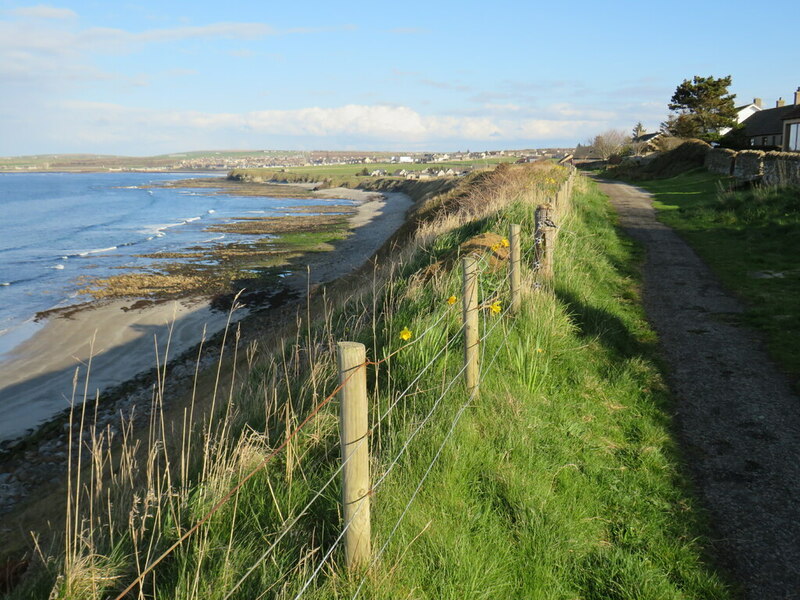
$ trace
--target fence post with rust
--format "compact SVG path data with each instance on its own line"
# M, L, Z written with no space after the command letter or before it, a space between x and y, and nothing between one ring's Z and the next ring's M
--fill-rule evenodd
M341 388L339 392L340 406L341 453L344 465L342 472L342 498L345 533L343 538L347 568L352 569L368 564L371 553L369 449L368 444L368 416L366 374L366 353L364 344L353 342L338 342L338 369Z

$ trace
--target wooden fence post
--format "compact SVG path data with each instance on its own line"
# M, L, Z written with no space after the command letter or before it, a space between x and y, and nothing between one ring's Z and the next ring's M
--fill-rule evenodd
M535 254L538 274L543 278L552 278L553 272L552 252L553 248L555 228L555 224L552 219L554 211L552 205L548 204L538 206L535 212Z
M470 394L477 393L478 389L479 357L479 328L477 264L474 256L467 256L462 259L463 273L463 308L465 372L466 389Z
M511 304L511 309L514 313L518 311L521 303L520 292L520 269L521 265L520 238L520 224L511 224L509 228L510 255L509 270L509 277Z
M339 393L340 406L341 453L344 464L342 472L342 498L345 533L343 538L347 568L352 569L367 564L371 556L369 451L368 442L368 413L366 383L366 353L364 344L353 342L338 342L338 359L339 381L342 387Z

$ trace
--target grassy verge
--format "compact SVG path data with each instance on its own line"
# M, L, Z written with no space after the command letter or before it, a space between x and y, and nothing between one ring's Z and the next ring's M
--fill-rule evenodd
M797 188L776 188L758 187L730 192L728 179L700 170L695 170L669 179L644 181L637 183L654 194L656 208L661 212L658 218L678 231L719 276L726 287L746 302L745 322L765 333L769 350L773 356L794 379L796 389L800 389L800 346L796 343L800 330L800 252L800 195Z
M481 180L421 224L411 245L387 269L393 275L357 291L338 308L330 304L275 353L253 347L242 350L247 373L237 394L210 398L213 409L203 418L187 410L184 432L170 433L154 412L148 449L106 452L101 432L87 441L92 471L73 487L66 538L11 597L111 598L283 441L288 445L237 492L227 504L144 580L143 597L223 599L232 598L397 598L726 598L728 590L705 558L705 524L689 494L671 437L667 390L652 360L654 339L639 304L635 249L617 236L606 199L586 183L580 185L572 208L561 214L553 282L536 290L530 274L534 262L531 235L535 205L547 195L549 182L565 174L556 166L526 166L503 170ZM388 359L369 371L372 411L374 566L368 574L344 572L339 536L338 443L335 401L326 405L296 438L286 435L334 386L333 345L342 338L365 342L371 359ZM468 398L460 382L461 357L459 316L460 274L453 266L463 244L479 234L494 233L501 239L511 222L522 224L526 295L519 315L508 314L503 253L487 250L480 282L483 367L480 398ZM404 328L413 332L410 345L399 338Z

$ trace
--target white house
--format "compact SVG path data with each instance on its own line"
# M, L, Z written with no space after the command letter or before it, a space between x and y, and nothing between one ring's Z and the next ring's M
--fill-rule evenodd
M736 107L737 114L736 121L738 125L742 123L754 114L762 110L762 98L754 98L753 102L749 104ZM731 128L727 127L719 130L720 135L724 135L731 131Z

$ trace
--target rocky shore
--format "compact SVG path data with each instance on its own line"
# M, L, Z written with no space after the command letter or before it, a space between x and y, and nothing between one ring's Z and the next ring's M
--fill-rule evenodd
M308 287L335 280L360 267L405 221L406 213L413 203L406 194L367 192L342 188L324 190L325 197L355 200L354 212L345 216L346 234L325 248L298 253L287 262L282 291L277 298L254 298L251 306L230 311L230 298L213 305L210 297L194 295L169 301L143 301L139 298L115 299L87 304L86 308L63 315L51 315L40 331L18 348L8 361L0 364L1 397L0 422L12 424L16 415L30 415L37 395L52 405L50 416L37 419L45 424L22 436L8 436L0 445L0 515L4 515L0 533L1 538L25 537L31 517L19 521L16 516L23 513L37 514L37 506L63 486L69 449L70 429L68 409L73 397L82 401L86 390L88 424L79 433L77 424L72 429L72 453L78 452L78 438L88 442L94 433L119 436L121 419L134 418L134 425L148 423L154 396L156 363L162 367L166 344L169 339L169 363L161 397L177 398L191 388L196 372L208 371L218 360L225 326L238 327L237 322L246 318L242 336L229 335L229 343L247 344L247 322L259 322L253 329L262 329L270 311L301 296ZM18 432L25 433L26 427L17 423Z

